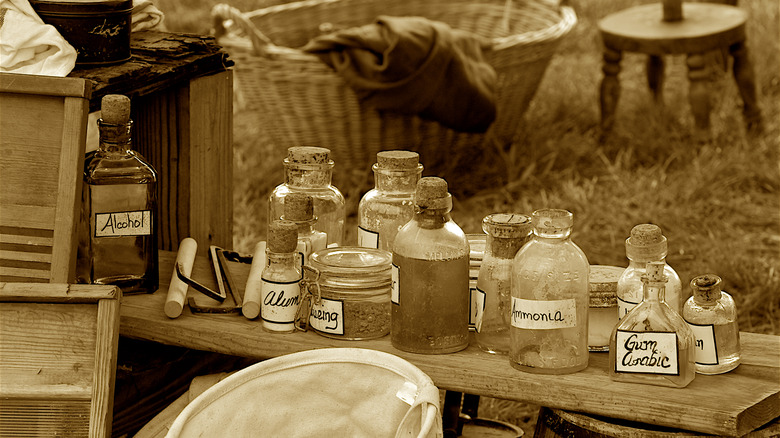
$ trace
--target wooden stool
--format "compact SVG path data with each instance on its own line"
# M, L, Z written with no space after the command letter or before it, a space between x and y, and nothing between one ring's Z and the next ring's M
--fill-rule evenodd
M663 71L663 55L687 54L688 77L690 81L689 100L697 129L708 130L711 105L707 81L709 75L705 54L715 50L727 50L733 58L733 73L743 101L743 111L748 130L761 130L761 115L757 104L754 75L746 47L746 14L739 8L727 5L707 3L684 3L667 0L663 2L632 7L607 16L600 21L598 25L605 48L603 70L604 75L601 85L601 123L603 131L608 131L613 125L615 111L620 93L618 77L622 52L626 51L650 54L647 73L648 83L657 102L662 101Z

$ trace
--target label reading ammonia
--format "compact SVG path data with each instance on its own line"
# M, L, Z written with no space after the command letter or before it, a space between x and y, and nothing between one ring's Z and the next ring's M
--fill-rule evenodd
M312 328L320 332L338 335L344 335L343 318L343 302L338 300L333 300L321 298L320 302L312 305L311 313L309 319L309 323Z
M616 337L615 371L623 373L643 373L673 375L679 375L679 369L677 335L673 332L637 332L617 330Z
M362 227L358 227L357 240L359 247L368 248L379 248L379 233L377 232L371 231Z
M693 332L696 339L695 346L695 363L703 365L716 365L719 363L717 353L717 347L715 338L714 327L713 325L698 325L687 323Z
M548 301L523 299L512 297L511 326L522 329L553 329L570 328L576 326L576 302L574 299L554 300Z
M95 237L106 237L137 236L150 235L152 231L152 212L149 210L135 211L104 213L95 213Z

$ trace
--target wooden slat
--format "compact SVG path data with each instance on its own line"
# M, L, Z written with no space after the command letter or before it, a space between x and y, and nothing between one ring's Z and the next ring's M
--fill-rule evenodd
M23 247L26 250L20 251L6 251L2 243L0 246L0 266L2 266L4 260L9 260L31 262L46 263L49 270L51 263L51 248L48 246L48 252L41 252L37 250L42 248L37 246ZM26 249L35 249L35 251L30 251Z
M121 296L118 288L114 286L104 285L85 285L63 284L33 285L21 283L0 283L0 302L37 302L60 303L76 303L80 302L95 303L103 299L117 299Z
M91 95L91 88L88 82L80 79L72 78L56 78L48 76L4 73L0 73L0 92L4 92L47 95L54 96L68 96L89 99Z
M28 279L32 281L42 281L49 282L51 273L49 270L31 269L8 267L0 267L0 277L14 277L24 279Z
M71 437L88 437L90 399L57 399L50 397L46 398L24 399L4 399L0 406L0 437L37 437L46 438L66 436Z
M83 400L90 400L92 393L92 385L56 384L43 384L35 385L15 383L9 384L1 384L3 397L9 398L33 400L61 398L66 398L72 400L82 399Z
M53 230L53 224L55 220L56 213L55 206L14 205L13 208L0 208L0 225L17 228L25 228Z
M92 384L92 392L91 397L93 401L90 413L90 428L91 436L111 436L111 430L113 410L113 399L115 380L115 373L117 362L117 354L119 334L119 313L120 303L119 299L106 299L98 301L97 328L94 370L96 370Z

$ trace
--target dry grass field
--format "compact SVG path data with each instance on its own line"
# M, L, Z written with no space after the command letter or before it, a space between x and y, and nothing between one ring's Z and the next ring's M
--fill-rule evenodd
M654 104L645 81L643 55L624 55L620 79L623 89L613 132L602 138L599 126L599 86L601 78L601 43L595 25L606 14L647 0L569 0L580 19L576 27L562 42L522 122L524 128L516 142L496 148L489 163L475 163L463 180L448 181L456 199L452 217L467 233L479 232L482 216L497 211L531 212L542 207L566 208L575 214L574 240L583 250L592 264L627 266L623 242L634 224L652 222L661 226L669 240L668 263L676 269L685 285L695 275L713 272L724 279L724 288L737 300L740 330L780 335L780 5L777 0L740 0L740 7L749 12L748 45L755 70L758 96L764 119L764 131L756 135L745 132L739 95L730 73L714 70L709 87L714 104L711 136L707 140L695 135L688 100L685 59L669 58L664 107ZM250 251L257 240L265 239L266 196L282 179L281 163L266 159L274 146L262 141L262 127L255 124L251 113L235 113L235 245L237 250ZM158 0L170 30L198 33L209 33L209 10L216 0ZM537 407L483 398L480 411L521 425L531 437ZM246 12L264 6L259 0L227 0ZM346 191L351 208L348 226L355 228L354 208L361 195Z

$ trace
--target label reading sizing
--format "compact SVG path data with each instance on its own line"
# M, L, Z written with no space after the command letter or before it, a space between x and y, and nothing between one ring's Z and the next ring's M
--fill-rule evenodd
M318 304L312 304L311 314L309 318L309 323L311 327L320 332L338 335L344 335L343 318L343 302L338 300L333 300L322 298Z

